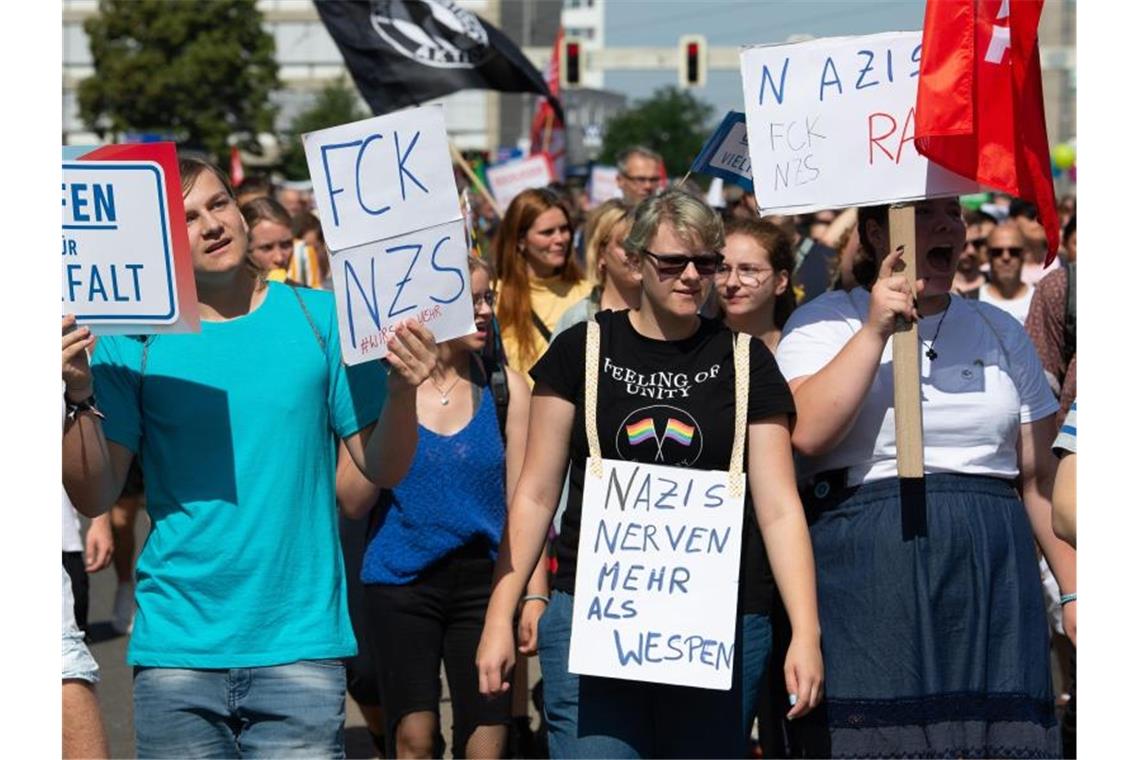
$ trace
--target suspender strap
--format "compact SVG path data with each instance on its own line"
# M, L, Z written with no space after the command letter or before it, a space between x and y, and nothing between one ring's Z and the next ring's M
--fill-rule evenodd
M587 338L585 372L585 423L589 457L587 464L587 474L600 479L603 474L602 461L597 426L597 390L599 366L600 327L596 321L590 319L587 323Z
M735 389L734 439L729 467L729 484L730 496L734 498L742 497L744 493L744 450L747 431L750 376L750 335L740 333L735 336L734 347Z

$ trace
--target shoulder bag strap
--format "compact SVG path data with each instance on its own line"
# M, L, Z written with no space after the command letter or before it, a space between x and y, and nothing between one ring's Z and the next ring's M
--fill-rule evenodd
M289 287L293 293L317 341L322 353L326 353L326 343L319 331L312 316L299 293L296 285L290 284Z
M744 493L744 451L746 439L748 418L747 419L750 382L750 347L751 335L740 333L735 336L734 345L735 383L735 406L734 437L729 466L729 490L732 497L742 497Z
M597 426L597 396L600 342L600 327L596 321L588 321L587 326L586 357L585 366L585 424L589 455L587 474L600 479L603 474L602 461Z
M552 335L551 331L537 314L532 311L531 316L532 323L549 345L552 339Z

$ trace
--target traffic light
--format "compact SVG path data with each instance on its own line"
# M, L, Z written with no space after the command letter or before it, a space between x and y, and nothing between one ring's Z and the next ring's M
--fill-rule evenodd
M584 50L581 42L578 38L564 37L561 42L560 61L560 83L563 88L574 88L582 86L582 77Z
M685 35L680 38L679 45L679 81L682 88L689 87L703 87L706 83L707 61L707 47L706 38L702 35Z

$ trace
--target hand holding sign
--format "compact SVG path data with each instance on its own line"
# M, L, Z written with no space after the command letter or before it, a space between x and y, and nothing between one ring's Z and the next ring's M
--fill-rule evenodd
M388 350L387 359L393 371L389 377L389 392L395 394L407 389L413 391L428 378L436 366L438 355L438 347L432 333L421 323L413 319L408 319L396 326L387 344Z
M65 394L75 402L91 394L92 386L92 377L87 352L95 343L89 327L77 327L75 315L65 315L62 321L62 377L65 384Z

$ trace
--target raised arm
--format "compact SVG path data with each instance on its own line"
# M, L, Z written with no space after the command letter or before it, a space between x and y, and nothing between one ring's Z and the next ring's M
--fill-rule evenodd
M792 637L784 667L787 692L797 696L796 703L788 714L789 718L799 717L819 704L823 690L823 671L813 554L804 512L796 487L787 417L779 415L749 424L748 481L759 525L775 581L788 612L792 628Z
M894 273L902 253L901 247L883 259L878 279L872 289L868 316L863 326L824 368L812 375L790 379L789 384L795 398L797 417L791 441L798 451L810 456L818 456L834 448L850 431L877 372L886 343L893 334L897 315L914 322L917 318L913 294L905 276Z
M1020 428L1019 451L1020 484L1023 499L1036 540L1057 581L1061 594L1076 593L1076 551L1054 534L1050 496L1053 492L1056 460L1051 451L1051 445L1055 435L1053 417L1049 416L1030 423L1022 424ZM1076 645L1076 601L1063 605L1063 623L1066 634Z
M405 476L413 461L418 441L418 421L416 409L416 389L430 374L436 363L438 351L434 337L428 329L414 320L408 320L398 325L388 344L388 361L391 368L388 377L388 394L378 421L343 440L345 450L364 476L379 488L392 488Z
M514 652L512 622L514 613L525 586L533 578L561 492L574 416L574 404L554 394L545 384L539 382L531 401L525 459L509 508L492 584L492 590L477 656L480 692L486 695L503 694L510 688L510 674L514 664Z
M63 485L76 509L87 517L95 517L106 512L122 492L132 455L126 448L106 440L99 416L92 410L86 409L75 413L64 420L62 447L62 471ZM76 327L75 316L69 315L62 320L62 373L66 403L80 405L90 400L94 394L92 374L87 352L95 342L88 327Z

